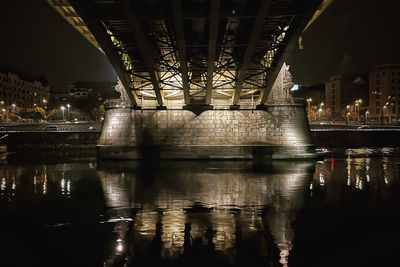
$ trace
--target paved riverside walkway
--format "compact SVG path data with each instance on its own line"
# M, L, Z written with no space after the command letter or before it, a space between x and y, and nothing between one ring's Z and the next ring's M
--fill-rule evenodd
M6 123L0 124L0 133L6 133L29 132L100 132L101 130L102 123L96 122L86 122L76 123L72 122L70 123L61 122L57 123Z

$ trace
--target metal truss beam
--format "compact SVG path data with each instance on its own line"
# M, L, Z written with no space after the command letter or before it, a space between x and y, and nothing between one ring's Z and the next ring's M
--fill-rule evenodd
M176 40L180 65L180 69L182 77L183 88L184 94L184 100L186 105L190 105L190 90L188 70L186 54L186 44L184 34L183 22L183 18L180 0L172 0L172 10L175 29L176 35Z
M289 39L286 46L279 52L278 59L276 62L274 59L274 66L272 66L272 71L267 74L266 82L266 86L263 91L261 91L258 101L260 104L264 104L267 100L274 83L284 63L287 59L290 53L296 48L298 39L299 37L321 2L321 0L313 0L308 7L306 13L302 16L296 17L290 25L288 32L286 33L286 37Z
M215 69L214 65L216 50L216 43L218 31L218 17L220 9L220 0L212 0L211 3L210 17L209 28L208 53L207 64L206 89L206 104L211 104L212 91L213 77L214 69Z
M242 62L239 71L237 78L236 85L232 98L233 105L237 105L240 99L240 94L250 61L255 49L258 40L264 24L265 19L267 16L271 6L272 0L262 0L260 7L251 32L249 41L246 47Z
M113 44L111 40L108 35L106 30L100 21L96 19L94 15L90 11L82 1L76 0L69 0L73 7L78 13L89 29L98 42L119 77L133 106L138 106L139 100L134 89L129 76L125 69L125 68L120 57L117 53L113 48Z
M151 50L151 46L150 42L146 39L145 35L141 26L135 15L134 9L130 1L131 0L121 0L121 5L129 25L134 34L137 43L140 50L143 55L144 64L149 74L155 93L157 101L160 106L163 106L164 100L163 92L161 90L160 85L159 74L154 68L153 54Z

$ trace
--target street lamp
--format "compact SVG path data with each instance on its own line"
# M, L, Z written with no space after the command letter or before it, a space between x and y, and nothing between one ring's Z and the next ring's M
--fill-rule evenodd
M383 117L382 123L385 123L386 124L385 114L386 112L387 107L388 106L384 105L382 111L382 119Z
M320 114L323 112L324 103L322 102L321 101L320 106L319 110L318 110ZM321 115L320 116L321 118Z
M312 100L313 99L309 98L306 100L308 104L308 108L310 111L310 105L312 101Z
M310 114L311 116L311 109L310 105L312 101L312 100L313 99L309 98L305 101L307 101L308 107L308 116L311 121Z
M359 106L358 99L355 103L355 109L357 110L355 110L357 113L357 120L359 123Z
M369 111L366 111L365 114L365 124L367 124L368 117Z
M66 107L62 106L60 107L62 112L63 118L64 121L64 112L65 108Z
M14 119L15 121L15 117L16 105L17 104L13 103L12 106L13 107Z
M71 105L69 104L65 105L67 106L67 120L70 121L70 117L69 112Z
M3 117L3 121L7 120L6 119L6 109L4 108L2 108Z

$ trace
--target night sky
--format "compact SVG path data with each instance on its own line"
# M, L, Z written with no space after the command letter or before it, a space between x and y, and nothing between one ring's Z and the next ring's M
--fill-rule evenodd
M371 65L386 63L400 63L400 22L398 15L400 8L400 0L334 0L330 7L325 11L303 35L304 50L295 50L288 60L295 83L306 85L324 82L331 75L337 74L366 72ZM78 80L115 80L115 73L105 57L96 49L43 0L14 0L12 1L0 1L0 9L2 13L0 20L1 41L0 46L0 64L32 74L39 75L44 75L48 78L52 91L62 91L68 84Z

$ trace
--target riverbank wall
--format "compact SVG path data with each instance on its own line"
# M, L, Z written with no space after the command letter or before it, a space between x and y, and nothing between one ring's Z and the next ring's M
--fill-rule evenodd
M101 124L97 124L96 129L89 131L81 131L77 129L69 129L69 131L61 131L53 130L54 126L50 126L51 131L40 131L33 129L29 130L27 125L24 131L16 131L15 126L11 127L5 126L6 130L0 131L0 137L6 134L9 135L1 141L7 145L9 151L28 151L32 150L36 151L45 150L95 150L100 138L100 134ZM352 129L330 129L322 130L310 129L311 142L317 147L338 148L380 147L400 147L400 128L395 128L391 129L368 129L364 130ZM218 149L217 145L209 148L212 149ZM264 153L261 149L260 153Z
M313 142L316 147L339 148L346 148L369 147L400 147L400 128L386 129L341 129L333 130L335 129L321 130L311 130L311 135Z

